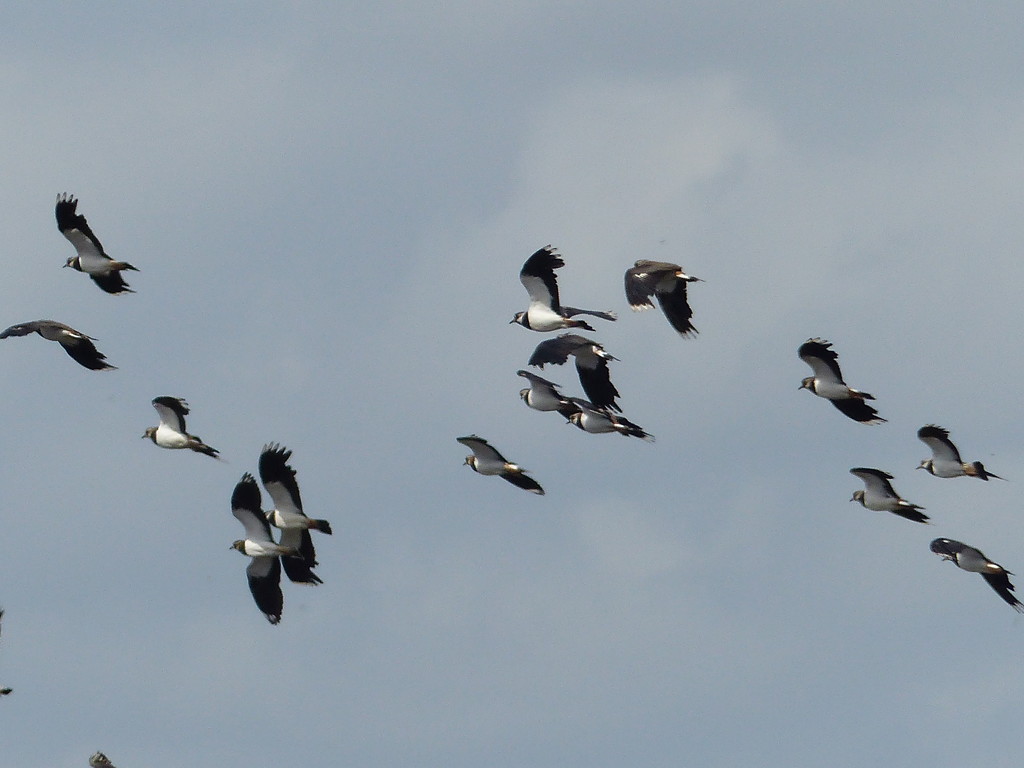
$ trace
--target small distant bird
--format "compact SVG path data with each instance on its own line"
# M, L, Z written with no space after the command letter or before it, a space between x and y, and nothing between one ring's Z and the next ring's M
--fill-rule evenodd
M149 439L158 446L170 449L189 449L218 459L219 451L207 445L197 436L187 434L184 416L190 412L188 405L183 399L166 396L160 396L151 401L160 418L160 424L156 427L148 427L142 436Z
M66 193L57 196L55 214L58 228L76 249L77 255L68 259L63 267L71 267L87 274L104 291L112 294L133 293L120 273L125 270L138 271L135 267L125 261L115 261L105 253L101 244L92 231L85 218L76 211L78 201L74 197Z
M875 399L873 395L853 389L845 384L837 361L838 356L831 348L831 343L818 338L812 338L800 346L798 356L813 369L814 375L803 379L800 388L809 390L820 397L827 399L839 410L853 420L868 424L877 424L887 421L877 416L877 410L863 401Z
M261 481L274 502L274 509L266 514L269 524L281 530L281 545L297 548L301 559L290 558L283 561L286 573L292 582L315 585L323 582L311 569L317 566L315 550L309 530L316 530L328 535L332 535L332 528L327 520L310 518L303 511L295 470L287 463L293 452L274 443L264 446L259 459L259 472Z
M543 332L568 328L580 328L590 331L595 331L586 321L570 319L577 315L585 314L612 321L616 320L617 316L614 312L608 311L602 312L562 306L559 300L559 294L555 270L564 266L564 262L553 246L549 245L535 252L524 264L520 272L520 280L529 294L530 302L527 311L516 313L510 323L517 323L528 329Z
M98 351L93 342L93 338L62 323L50 320L39 320L11 326L0 333L0 340L13 336L24 336L34 332L48 340L57 341L68 355L81 365L91 370L112 370L116 368L105 361L107 357Z
M963 462L957 448L949 439L949 431L935 425L926 425L918 430L917 437L930 448L933 454L931 459L922 460L917 469L925 469L932 475L944 478L965 476L976 477L986 481L990 478L1005 479L986 470L980 461L968 463Z
M0 696L4 696L10 694L12 691L12 689L8 687L0 687ZM3 609L0 609L0 623L2 623Z
M262 501L260 491L252 474L246 473L236 485L231 498L232 513L244 526L247 538L234 541L231 548L252 558L246 570L249 587L256 604L272 625L280 622L283 606L283 596L280 588L281 558L288 560L301 558L297 547L278 544L273 539L267 518L262 511Z
M921 512L924 508L906 501L896 493L890 482L894 477L890 474L879 469L867 468L851 468L850 473L860 478L865 483L865 490L856 490L849 501L857 501L866 508L876 511L887 511L913 521L927 524L929 518Z
M690 322L693 313L687 298L687 282L701 281L702 279L686 274L678 264L645 260L638 260L632 268L626 270L624 277L625 292L628 303L633 311L641 311L653 308L654 304L650 299L652 295L656 297L665 316L676 331L683 337L699 333Z
M961 569L971 572L980 573L986 581L1001 598L1019 612L1024 612L1024 605L1012 593L1015 588L1008 578L1011 573L998 564L990 560L979 550L958 541L939 537L931 542L930 549L944 560L951 560Z
M115 768L106 755L98 751L90 757L89 762L90 768Z
M559 385L535 374L524 370L518 370L517 375L527 379L531 386L520 390L520 396L527 406L538 411L556 411L567 418L579 409L571 400L559 392Z
M509 462L494 448L484 439L476 435L458 437L456 441L471 449L473 454L466 457L464 463L472 468L475 472L485 475L495 475L500 476L512 484L518 487L539 495L544 495L544 490L537 482L525 474L525 470L515 464Z
M600 408L606 408L621 412L621 408L616 404L615 399L620 396L610 379L608 361L617 359L605 351L602 345L579 335L566 333L540 343L535 349L528 362L529 365L541 368L546 364L564 364L570 355L575 356L575 363L580 382L591 403Z
M570 399L577 408L577 411L569 415L569 422L586 432L596 434L616 432L624 436L638 437L649 442L654 442L655 438L640 427L622 416L614 414L607 410L597 408L587 401L575 398Z

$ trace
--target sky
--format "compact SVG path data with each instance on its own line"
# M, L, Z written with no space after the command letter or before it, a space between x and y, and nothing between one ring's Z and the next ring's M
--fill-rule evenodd
M5 9L0 27L4 326L49 317L90 334L118 371L88 372L38 335L0 342L0 487L2 493L0 684L15 690L0 702L4 764L19 768L82 766L99 749L119 768L271 765L611 767L615 766L1018 766L1024 621L982 581L931 554L927 543L940 535L973 544L1024 580L1019 318L1024 108L1018 5L921 3L566 2L456 3L21 3ZM527 256L550 243L565 257L559 285L566 304L618 311L618 322L594 321L627 417L655 435L656 442L584 433L522 405L516 373L544 336L507 322L528 300L516 276ZM290 447L307 514L332 521L333 537L317 536L321 587L286 584L283 621L271 627L249 597L229 495L270 441ZM639 258L675 262L705 281L690 286L697 337L681 340L658 312L630 313L621 275ZM111 256L132 262L131 295L109 296L62 263L74 252L54 226L53 200L68 191ZM810 336L833 341L849 385L873 393L886 424L862 426L797 386L809 372L795 351ZM979 459L1007 482L936 478L913 470L928 453L915 431L928 422L947 427L967 459ZM224 462L140 440L160 394L188 400L188 428L221 451ZM930 527L850 504L856 465L891 471L898 493L928 510ZM458 435L481 434L546 487L542 498L469 470ZM571 366L539 372L580 395Z

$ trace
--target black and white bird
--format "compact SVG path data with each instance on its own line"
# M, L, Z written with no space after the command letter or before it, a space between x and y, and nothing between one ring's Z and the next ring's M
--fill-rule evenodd
M546 364L564 364L570 355L575 356L575 363L580 382L591 403L598 408L606 408L622 412L615 400L620 394L610 380L608 361L617 359L605 351L602 345L579 335L566 333L540 343L535 349L528 362L529 365L541 368Z
M934 425L926 425L918 430L917 437L932 450L932 458L923 460L916 469L924 469L934 476L948 478L965 476L976 477L986 481L990 478L1005 479L986 470L980 461L970 462L963 462L955 445L950 441L948 430Z
M576 406L577 410L569 415L569 421L583 431L594 434L610 433L615 432L624 436L637 437L649 442L654 442L655 438L640 427L622 416L613 413L605 409L596 408L593 404L579 398L571 398L572 403Z
M187 434L184 417L190 412L188 405L183 399L167 396L160 396L151 401L160 418L160 424L155 427L148 427L142 436L149 439L158 446L170 449L189 449L218 459L219 451L205 444L198 436Z
M484 439L476 435L471 435L456 438L458 442L473 450L473 454L466 457L464 463L471 467L474 471L483 475L499 476L518 487L539 495L544 495L544 490L536 481L529 477L521 467L508 461Z
M857 501L866 508L876 511L887 511L915 522L926 523L930 519L921 512L924 508L906 501L897 494L891 485L892 475L879 469L858 467L850 469L850 473L860 478L865 483L865 489L855 491L850 501Z
M283 597L280 586L281 559L301 561L301 555L296 546L285 546L274 541L267 517L262 510L262 498L256 480L247 472L236 485L231 498L232 513L244 526L247 537L233 542L232 548L252 558L246 570L249 587L256 604L272 625L280 622L283 606Z
M94 339L62 323L50 320L38 320L11 326L0 333L0 340L13 336L24 336L35 332L45 339L58 342L67 354L82 366L92 370L112 370L116 368L105 361L107 356L97 350L93 343Z
M800 387L830 401L836 408L855 421L867 424L877 424L887 421L878 416L876 409L869 405L864 400L875 400L873 395L850 388L844 381L837 360L838 356L831 348L831 343L818 338L811 338L799 347L798 356L811 367L814 375L803 379Z
M653 308L652 295L656 297L666 318L675 330L683 337L699 332L690 322L693 314L687 298L687 283L702 280L685 273L679 265L671 263L646 260L638 260L633 267L626 270L624 277L625 292L628 303L633 311L641 311Z
M516 374L528 380L530 386L519 391L521 398L528 407L540 411L556 411L568 419L570 415L579 409L571 399L561 394L559 390L561 386L540 376L524 370L518 370Z
M264 446L259 461L259 472L261 481L274 502L274 508L267 513L268 523L281 530L281 545L297 548L301 559L290 558L283 561L286 573L292 582L314 585L323 582L311 569L317 566L316 556L310 530L316 530L328 535L332 535L332 528L327 520L310 518L303 511L295 470L287 463L293 452L275 443Z
M520 280L529 294L530 302L527 311L516 313L510 323L517 323L528 329L542 332L570 328L580 328L590 331L595 331L586 321L572 319L575 315L585 314L612 321L616 320L617 316L613 311L594 311L560 305L558 286L555 270L564 266L564 262L553 246L549 245L535 252L524 264L520 272Z
M87 274L103 291L113 294L128 293L132 292L120 273L125 270L139 271L127 262L114 260L104 252L102 245L89 226L85 218L76 211L78 200L66 193L57 196L55 214L58 228L76 249L77 255L69 258L63 267L71 267Z
M115 768L112 763L107 757L106 755L98 751L90 757L89 762L90 768Z
M1012 594L1015 588L1008 578L1011 573L998 564L988 559L980 550L958 541L939 537L931 542L930 549L944 560L950 560L960 568L970 572L979 573L999 596L1018 612L1024 613L1024 605Z
M12 691L12 689L8 687L0 687L0 696L4 696L10 694ZM0 609L0 624L2 624L3 613L3 609Z

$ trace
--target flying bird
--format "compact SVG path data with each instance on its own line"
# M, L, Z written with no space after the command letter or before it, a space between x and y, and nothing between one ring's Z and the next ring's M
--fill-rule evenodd
M314 545L309 530L316 530L328 535L332 534L331 524L326 520L309 518L303 511L295 470L287 463L293 452L275 443L264 446L259 459L259 472L261 481L274 502L274 509L266 513L269 524L281 530L281 544L298 550L301 558L290 558L283 561L286 574L292 582L315 585L323 582L311 569L317 565Z
M944 560L950 560L960 568L970 572L980 573L986 581L1001 598L1017 611L1024 613L1024 605L1012 594L1015 588L1009 579L1010 572L987 558L980 550L958 541L939 537L931 542L930 549Z
M93 338L62 323L50 320L39 320L11 326L0 333L0 339L16 336L23 336L36 332L45 339L58 342L67 354L82 366L92 370L112 370L116 368L105 361L107 356L97 350L93 342Z
M474 453L465 458L464 464L469 465L475 472L485 475L498 475L518 487L539 495L544 495L544 490L537 482L525 474L525 470L515 464L509 462L494 448L484 439L476 435L458 437L456 441L471 449Z
M106 755L98 751L90 757L89 762L90 768L115 768Z
M597 408L587 401L576 398L571 398L572 403L577 407L577 411L569 415L569 422L586 432L596 434L616 432L624 436L638 437L649 442L654 442L655 438L640 427L627 419L604 409Z
M642 311L653 308L652 295L656 297L666 318L675 330L683 337L699 333L690 322L693 313L687 298L687 282L701 281L701 279L684 273L680 266L672 263L638 260L633 267L626 270L624 277L625 292L628 303L633 311Z
M262 511L262 500L258 485L251 474L246 473L236 485L231 498L232 513L244 526L247 538L234 541L231 548L252 558L246 570L249 587L256 604L272 625L280 621L283 608L283 597L280 587L281 559L292 560L302 557L297 547L283 545L274 541L267 518Z
M564 364L570 355L575 356L575 363L580 382L591 403L600 408L606 408L621 412L621 408L616 404L615 399L620 396L610 379L608 361L617 359L605 351L602 345L579 335L566 333L540 343L535 349L527 364L541 368L546 364Z
M0 687L0 696L4 696L10 694L12 691L12 689L8 687ZM3 609L0 609L0 623L2 623Z
M1005 479L986 470L980 461L967 463L962 461L958 449L949 439L949 431L935 425L926 425L918 430L917 437L932 450L932 458L923 460L916 469L924 469L934 476L945 478L965 476L976 477L986 481L990 478Z
M540 411L556 411L567 418L579 409L571 400L559 392L559 385L540 376L524 370L518 370L516 374L528 380L530 386L519 391L521 398L528 407Z
M112 294L133 293L120 273L125 270L138 271L135 267L125 261L115 261L104 252L102 245L89 226L85 218L76 211L78 200L65 193L57 196L55 213L58 229L76 249L77 255L68 258L64 266L86 273L104 291Z
M921 512L924 508L906 501L897 494L891 485L892 475L879 469L858 467L850 469L850 473L860 478L865 483L865 490L856 490L849 501L857 501L866 508L876 511L887 511L913 521L927 524L929 518Z
M853 420L867 424L877 424L887 421L878 416L876 409L869 405L864 400L875 400L873 395L853 389L845 384L837 360L838 356L831 348L831 343L818 338L811 338L799 347L798 356L811 367L814 375L803 379L800 388L809 390L820 397L827 399L839 410Z
M190 412L188 405L183 399L161 395L151 401L160 418L160 424L156 427L148 427L142 436L149 439L158 446L170 449L189 449L218 459L219 451L206 444L197 436L188 434L185 425L185 416Z
M616 320L617 316L614 312L608 311L602 312L562 306L559 300L559 294L555 270L564 266L564 262L553 246L549 245L535 252L524 264L520 272L520 280L529 294L530 302L527 311L516 313L510 323L517 323L530 330L544 332L568 328L580 328L590 331L595 331L586 321L572 319L575 315L585 314L612 321Z

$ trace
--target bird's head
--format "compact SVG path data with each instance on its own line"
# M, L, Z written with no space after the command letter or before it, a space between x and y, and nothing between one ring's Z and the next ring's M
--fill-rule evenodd
M245 540L235 540L231 545L230 549L236 550L244 554L245 554Z
M803 378L799 389L807 389L813 391L814 376Z
M148 427L146 429L141 437L142 439L149 438L155 442L155 438L157 429L156 427Z
M852 502L857 501L863 504L864 502L865 490L856 490L853 494L849 501Z
M470 467L475 469L475 455L467 455L464 460L464 465L469 465Z
M932 473L933 459L926 459L921 461L919 465L914 469L924 469Z
M522 400L526 403L530 390L531 392L530 388L525 388L520 390L519 394Z
M949 560L956 563L958 555L962 546L957 542L943 538L932 540L930 547L932 552L939 555L942 560Z
M76 262L77 256L75 257L69 257L63 267L64 268L70 267L74 267Z
M517 312L509 322L510 325L515 323L526 326L525 325L526 312Z

